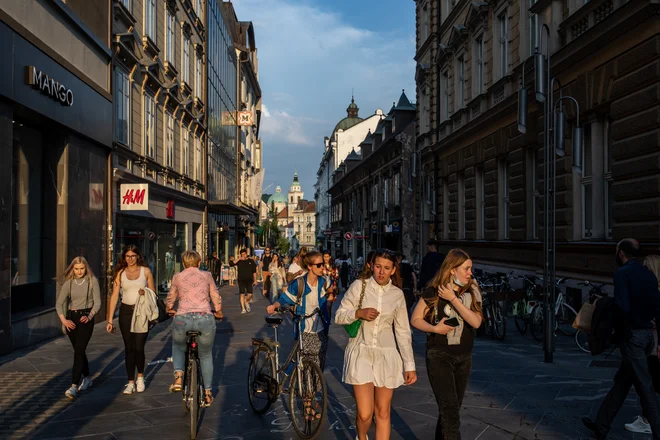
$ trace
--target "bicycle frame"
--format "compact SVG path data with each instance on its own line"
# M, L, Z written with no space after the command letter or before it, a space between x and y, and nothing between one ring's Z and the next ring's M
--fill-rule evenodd
M278 328L274 326L274 332L275 342L274 346L275 364L277 369L276 373L277 377L275 378L278 384L278 390L280 394L287 379L291 379L292 373L287 375L286 371L287 367L295 360L295 366L300 372L302 368L301 353L303 348L302 341L302 319L300 319L298 323L298 334L297 343L291 350L284 364L280 366L279 359L279 347ZM302 392L301 388L299 391Z

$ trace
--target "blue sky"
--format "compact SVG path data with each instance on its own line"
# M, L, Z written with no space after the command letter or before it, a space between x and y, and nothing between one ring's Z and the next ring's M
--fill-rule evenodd
M239 21L253 21L259 60L259 77L264 103L261 133L264 146L263 165L265 169L264 192L272 193L279 184L287 192L295 168L298 172L306 199L313 199L313 187L323 151L323 138L330 135L337 122L346 116L346 108L350 102L352 88L362 117L372 114L380 107L386 113L404 88L410 100L414 102L415 3L411 0L237 0L233 2Z

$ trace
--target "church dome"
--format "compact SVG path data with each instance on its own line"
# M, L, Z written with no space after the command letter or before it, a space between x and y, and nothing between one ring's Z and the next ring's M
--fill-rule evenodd
M282 190L280 186L276 186L276 192L269 197L268 202L269 207L272 203L279 204L277 203L282 203L286 204L287 203L287 199L286 195L282 193Z
M363 119L358 116L359 109L352 96L351 102L346 110L347 110L347 117L338 122L333 131L333 136L339 129L346 130L360 123Z

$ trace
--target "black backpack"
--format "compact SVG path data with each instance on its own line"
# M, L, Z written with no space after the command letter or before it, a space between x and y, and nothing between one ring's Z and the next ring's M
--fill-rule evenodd
M591 331L588 337L590 351L593 356L599 355L609 349L615 341L616 317L621 316L617 312L617 307L613 297L604 297L597 300L595 308L592 316Z
M347 275L349 270L349 266L347 260L344 260L341 265L341 272L343 275Z

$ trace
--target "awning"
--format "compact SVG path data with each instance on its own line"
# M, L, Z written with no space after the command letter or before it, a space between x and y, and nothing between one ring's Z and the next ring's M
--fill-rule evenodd
M247 215L256 215L259 211L239 206L231 202L223 201L214 202L209 200L208 204L209 212L220 214Z

